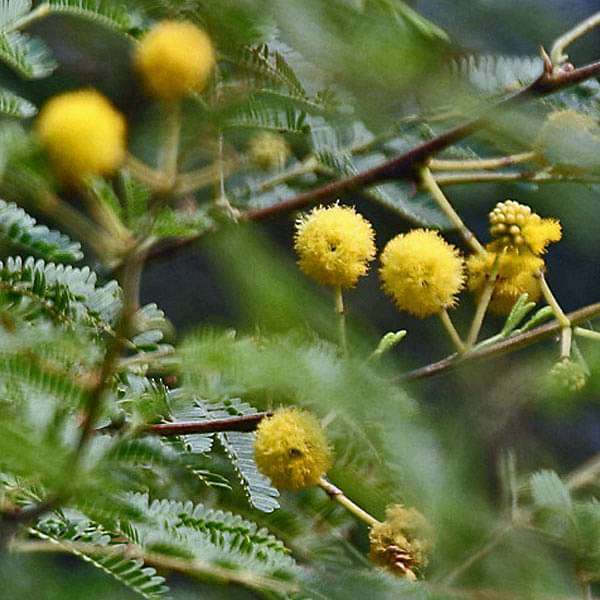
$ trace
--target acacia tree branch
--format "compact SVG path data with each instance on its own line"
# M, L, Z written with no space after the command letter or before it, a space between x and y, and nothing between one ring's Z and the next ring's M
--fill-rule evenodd
M231 431L250 432L255 430L262 419L271 416L272 412L261 412L254 414L228 417L226 418L195 422L194 421L153 424L146 427L142 431L146 433L164 436L171 436L208 433L213 433L225 431Z
M554 74L548 57L544 54L545 62L544 71L534 82L511 96L498 102L481 116L456 127L417 146L397 157L356 175L334 181L268 207L245 211L241 216L246 220L254 221L271 218L280 214L300 209L318 202L329 200L344 193L388 180L410 178L414 177L414 168L436 153L447 148L485 126L490 120L491 116L501 111L507 111L526 102L558 91L581 82L600 73L600 61L595 62L573 70L559 70Z
M558 320L553 320L526 332L509 337L496 343L471 350L462 354L454 354L439 361L411 371L399 377L399 381L413 381L436 376L449 372L465 362L471 362L496 357L531 345L536 342L560 332L562 325ZM600 315L600 303L595 303L581 308L566 315L572 325L594 317Z

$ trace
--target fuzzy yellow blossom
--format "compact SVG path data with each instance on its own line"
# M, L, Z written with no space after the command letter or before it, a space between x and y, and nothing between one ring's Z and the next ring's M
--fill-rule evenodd
M443 309L455 306L456 296L462 288L465 280L463 259L456 248L445 241L436 230L417 229L397 236L388 242L380 257L381 263L380 274L384 291L392 296L398 308L421 318L440 313Z
M263 419L258 426L254 445L256 463L260 471L271 479L277 488L296 490L315 485L331 466L331 452L324 432L318 420L308 412L294 408L278 409L272 417Z
M286 141L282 136L268 132L262 132L254 137L250 142L249 151L250 158L255 165L261 169L266 170L274 168L283 168L290 153L289 147Z
M193 91L201 91L208 81L216 62L214 50L210 39L207 34L192 23L180 21L162 21L153 27L142 39L136 50L134 59L136 67L140 73L150 94L162 100L178 100Z
M523 293L527 293L529 300L535 302L540 298L541 292L538 275L544 268L544 260L530 252L504 251L497 255L492 242L486 248L488 252L484 255L479 254L468 257L467 268L469 279L469 289L477 295L482 292L487 281L491 274L497 256L498 256L498 274L489 306L491 312L502 315L507 315L511 310L514 304Z
M489 215L490 231L495 240L494 249L497 251L503 249L515 250L519 252L524 250L528 250L537 256L544 253L550 243L559 241L562 235L561 226L558 220L549 218L543 218L533 212L530 207L511 200L498 203Z
M336 205L327 208L317 207L307 214L300 217L296 222L295 249L299 257L298 263L301 270L308 276L322 284L347 288L355 286L359 278L368 272L368 263L374 259L376 251L373 228L369 222L351 207Z
M411 581L415 580L421 575L428 562L428 554L432 548L431 537L431 530L422 514L414 508L409 509L397 504L387 507L385 521L377 524L372 527L369 534L370 548L370 558L377 564Z
M72 183L79 181L87 175L99 175L108 176L118 168L124 158L126 147L126 123L124 118L103 95L92 89L69 92L53 97L43 106L36 123L37 132L57 173L64 181Z

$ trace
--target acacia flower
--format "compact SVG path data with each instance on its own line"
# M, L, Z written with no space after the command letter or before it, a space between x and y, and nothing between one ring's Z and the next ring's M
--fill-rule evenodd
M88 175L110 175L118 168L124 158L126 147L126 123L124 118L105 97L95 90L90 89L64 93L52 98L44 105L36 122L37 133L58 175L68 182L76 182Z
M558 220L549 218L543 218L533 212L530 207L511 200L498 203L489 215L490 227L490 233L496 239L493 247L496 251L502 249L507 249L519 251L528 250L537 255L544 253L550 243L559 241L562 235L561 226Z
M439 313L446 308L454 306L456 302L456 296L462 288L465 280L463 259L456 248L448 243L434 230L417 229L397 236L388 242L380 257L381 262L380 275L384 289L394 300L398 308L421 318Z
M550 378L555 384L565 391L572 392L577 392L584 388L587 382L587 374L582 365L568 358L564 358L555 363L550 371Z
M368 272L368 263L374 259L376 251L373 228L369 222L352 208L336 204L329 207L317 207L307 214L300 217L296 222L295 249L299 257L298 263L301 270L308 276L322 284L347 288L355 286L359 278Z
M431 549L431 529L422 514L414 508L406 508L399 504L386 507L386 518L384 522L376 524L372 527L369 534L370 548L370 558L377 564L411 581L415 581L422 573L428 562L427 556Z
M491 275L496 259L498 260L498 272L489 307L491 312L502 315L509 314L515 302L523 293L527 293L529 300L535 302L540 298L541 292L539 280L539 274L544 268L544 260L528 251L519 252L515 251L502 251L497 254L493 243L486 245L487 253L472 255L467 261L467 268L469 280L469 289L477 295L482 292L488 279Z
M274 168L282 168L285 164L290 152L289 146L282 136L268 132L262 132L254 137L250 142L249 151L250 158L254 164L262 170L266 170Z
M254 445L256 463L260 471L271 479L277 488L296 490L315 485L331 466L332 459L330 449L324 432L318 420L311 414L306 411L295 408L284 408L276 411L273 416L263 419L258 426Z
M207 34L192 23L180 21L162 21L155 25L142 39L136 50L134 58L135 65L141 75L149 93L162 100L178 100L193 91L201 91L208 81L216 61L215 54L211 41Z

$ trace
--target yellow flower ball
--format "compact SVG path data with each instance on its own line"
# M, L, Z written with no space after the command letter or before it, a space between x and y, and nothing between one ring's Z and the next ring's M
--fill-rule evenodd
M432 536L430 527L421 513L413 508L408 509L399 504L390 506L386 510L386 520L373 526L369 532L370 550L370 558L377 564L394 573L411 581L415 581L422 573L428 562L428 555L432 546L431 540Z
M254 137L250 142L249 151L250 158L255 165L262 170L266 170L283 167L290 153L289 146L282 136L268 132L262 132Z
M456 248L448 243L434 230L417 229L397 236L388 242L380 257L381 263L380 274L383 289L393 298L398 308L421 318L436 314L446 308L454 306L456 302L456 296L462 288L465 280L463 259Z
M103 95L93 89L65 93L54 97L43 106L36 123L36 130L58 175L65 181L74 183L89 175L97 175L108 176L116 170L123 160L126 149L126 123L124 118Z
M201 91L207 83L216 62L215 53L210 39L207 34L192 23L175 21L163 21L154 26L142 39L136 50L134 61L150 94L162 100L178 100L193 91Z
M521 251L528 250L537 255L544 253L550 243L559 241L562 236L561 224L557 219L543 218L533 212L530 207L511 200L498 203L489 215L490 231L495 240L494 248L498 250L505 249Z
M261 472L270 478L273 484L278 488L296 490L315 485L331 466L332 461L331 452L324 432L318 420L308 412L294 408L278 409L273 416L262 420L258 427L254 444L256 464Z
M507 251L497 250L492 242L487 247L487 255L472 255L467 262L467 267L469 279L469 289L477 295L481 294L492 271L495 260L498 254L498 274L489 306L490 311L496 314L503 315L509 314L516 301L523 293L527 293L530 301L537 302L541 295L541 290L538 275L544 268L544 260L528 251Z
M322 284L347 288L355 286L359 278L368 272L368 263L374 259L376 251L373 228L370 223L350 207L335 205L326 208L320 207L313 209L310 213L299 218L296 223L295 248L299 257L298 265L305 274Z

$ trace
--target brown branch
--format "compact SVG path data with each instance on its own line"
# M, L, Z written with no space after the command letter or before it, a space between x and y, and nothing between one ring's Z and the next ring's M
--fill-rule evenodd
M187 435L191 434L212 433L226 431L250 432L255 430L263 418L271 416L271 412L261 412L255 414L236 416L199 422L195 421L153 424L144 429L144 433L154 434L164 436Z
M531 345L542 339L547 338L560 332L561 326L557 320L553 320L529 331L510 337L491 345L482 347L459 355L454 354L435 363L419 368L400 376L399 381L412 381L437 376L449 372L464 363L493 358ZM600 302L582 308L566 315L572 324L585 321L596 316L600 315Z
M528 86L506 99L499 101L483 115L452 129L417 146L397 157L356 175L331 182L268 207L245 211L241 216L246 220L254 221L270 218L280 214L300 209L315 203L332 199L344 193L392 179L411 178L417 166L436 153L447 148L485 126L493 115L500 111L511 109L529 100L552 93L581 82L600 73L600 61L572 70L561 70L553 74L551 65L547 60L543 74Z

